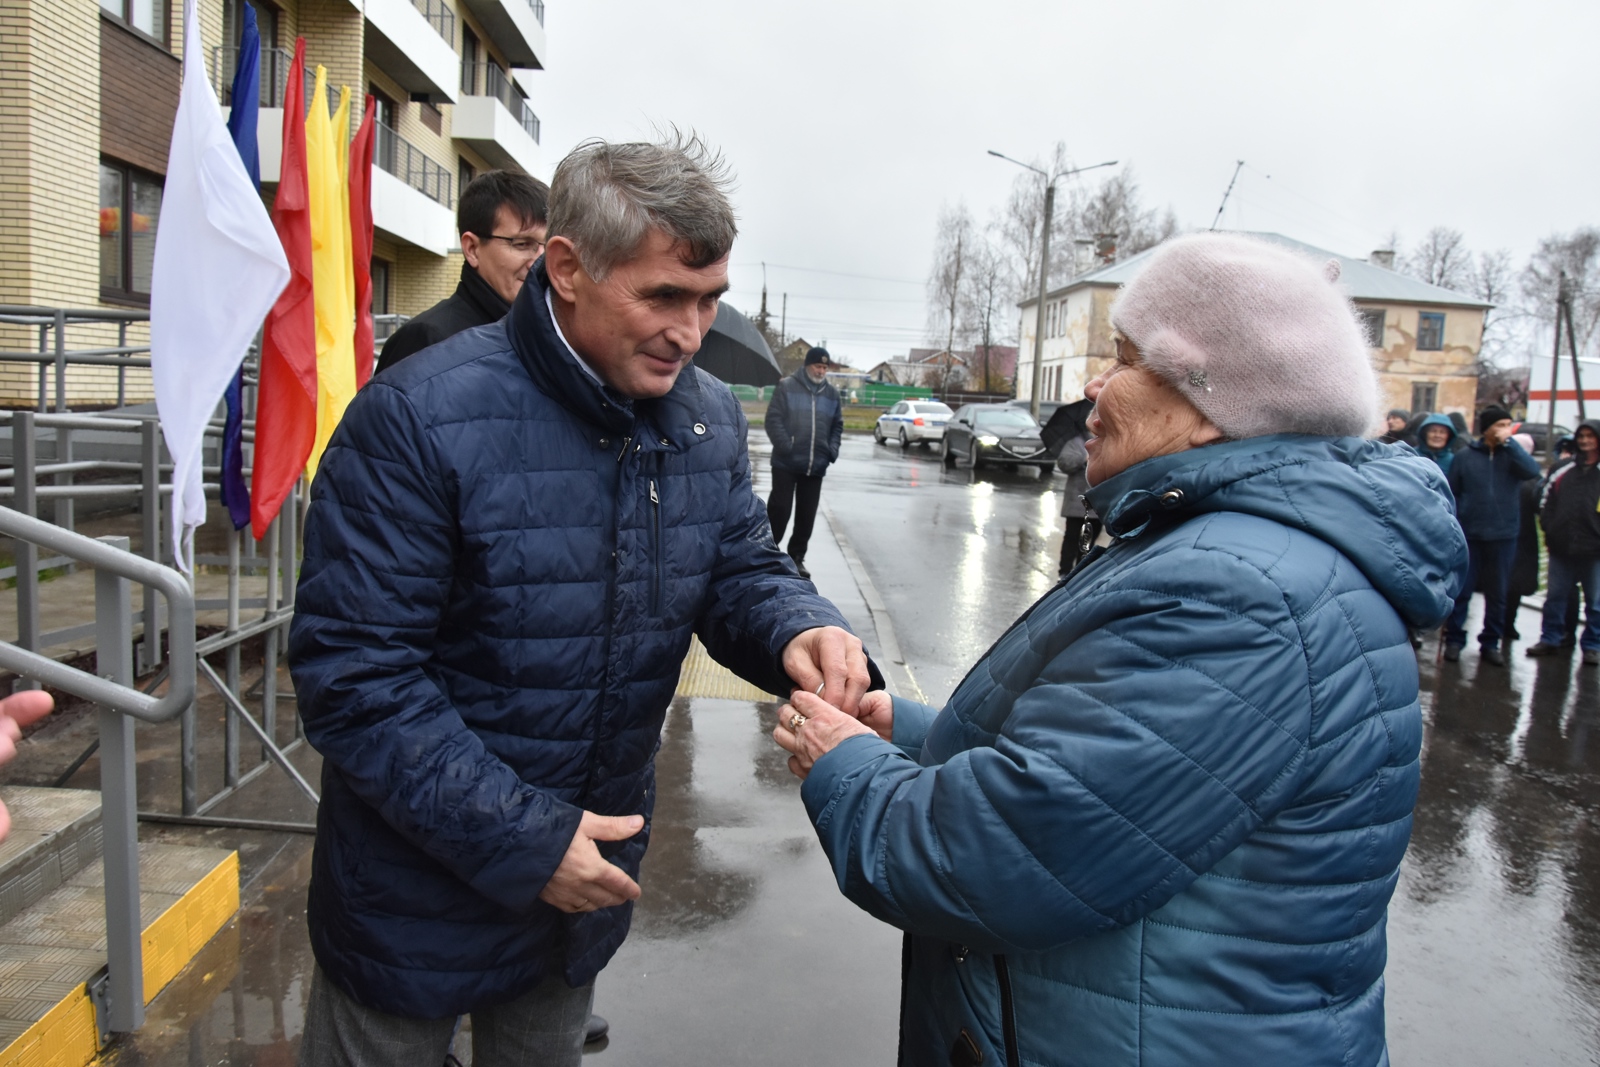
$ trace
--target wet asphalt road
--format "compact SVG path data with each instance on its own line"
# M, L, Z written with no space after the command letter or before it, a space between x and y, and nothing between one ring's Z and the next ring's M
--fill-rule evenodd
M1504 669L1480 663L1473 644L1458 665L1441 663L1431 638L1419 654L1426 726L1423 777L1413 836L1389 919L1388 1024L1392 1060L1405 1066L1600 1064L1600 669L1579 667L1575 657L1528 661L1520 652L1538 637L1538 612L1524 607L1517 623L1522 636ZM1008 624L1053 583L1059 558L1061 479L1043 483L1034 472L945 470L934 452L849 438L841 462L826 479L823 500L856 547L895 620L901 645L932 703L939 704ZM1468 631L1476 635L1478 601Z
M1423 780L1413 840L1390 916L1389 1038L1396 1065L1600 1064L1600 672L1567 659L1528 661L1517 650L1508 669L1481 665L1471 648L1460 665L1439 664L1431 640L1420 655L1427 729ZM770 743L771 706L696 699L675 701L662 741L656 828L633 934L597 984L597 1008L614 1022L612 1043L584 1059L591 1065L893 1063L899 937L840 899L778 752ZM826 479L822 503L854 547L887 605L902 649L930 702L940 703L993 640L1054 581L1059 549L1061 482L1031 472L945 470L934 452L875 445L865 436L846 438L843 458ZM302 913L310 840L212 831L204 842L244 848L246 885L242 913L152 1005L149 1025L105 1059L109 1064L291 1064L297 1047L310 962ZM849 574L820 524L811 562L823 589L845 596ZM1522 611L1524 643L1536 636L1536 612ZM173 839L177 831L146 826L141 833Z

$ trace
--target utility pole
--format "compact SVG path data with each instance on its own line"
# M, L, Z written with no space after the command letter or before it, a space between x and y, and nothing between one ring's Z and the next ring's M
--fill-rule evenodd
M780 330L780 347L786 347L788 342L786 332L786 319L787 295L785 292L782 297L782 306Z
M1559 361L1563 316L1563 311L1566 305L1566 273L1561 271L1558 278L1554 338L1552 356L1551 381L1547 422L1546 453L1547 459L1552 459L1555 454L1555 443L1554 432L1559 373Z
M1066 171L1058 176L990 149L987 154L1013 163L1040 175L1046 182L1042 222L1041 254L1030 394L1030 411L1035 421L1039 421L1040 407L1040 394L1042 390L1042 349L1045 318L1045 303L1048 287L1049 245L1053 219L1053 208L1057 178L1072 176L1089 170L1116 165L1117 161L1111 161Z
M1227 202L1230 196L1238 175L1243 166L1245 161L1240 159L1237 164L1223 197L1217 213L1209 230L1215 231L1222 217Z
M1562 298L1559 310L1565 318L1569 355L1572 361L1576 396L1578 407L1578 419L1580 423L1587 421L1586 403L1579 359L1576 348L1575 331L1572 319L1571 296L1570 292L1564 292Z

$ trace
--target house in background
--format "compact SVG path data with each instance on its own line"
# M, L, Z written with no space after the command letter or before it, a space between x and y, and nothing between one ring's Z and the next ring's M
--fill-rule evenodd
M1285 246L1319 261L1338 260L1341 269L1340 282L1359 312L1368 336L1383 409L1472 413L1475 407L1478 358L1488 303L1393 271L1393 252L1375 252L1367 261L1340 255L1271 232L1251 235ZM1114 360L1110 311L1118 289L1138 273L1153 249L1116 264L1083 274L1046 295L1041 400L1073 401L1083 396L1083 387ZM1033 352L1037 302L1036 297L1021 303L1017 396L1031 399Z
M934 390L978 391L1010 394L1017 358L1017 347L996 345L952 352L933 348L911 348L905 358L883 361L867 371L869 378L878 383L925 387Z

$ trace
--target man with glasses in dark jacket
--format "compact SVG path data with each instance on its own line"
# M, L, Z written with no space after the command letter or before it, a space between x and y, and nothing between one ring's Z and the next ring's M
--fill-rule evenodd
M716 660L767 692L818 691L852 715L873 677L859 639L778 551L750 479L746 421L729 388L689 363L715 319L736 231L724 164L695 138L663 144L585 143L559 164L552 185L549 245L501 324L460 333L379 376L355 398L330 443L313 486L290 648L301 719L324 764L307 918L316 963L300 1052L301 1067L441 1064L459 1014L471 1014L476 1067L578 1067L595 978L627 936L656 793L654 756L692 637Z
M407 322L384 343L375 370L383 372L405 358L464 330L502 320L521 288L530 269L545 249L549 188L534 177L497 169L477 176L463 189L458 203L457 220L464 262L455 293Z
M1456 500L1457 517L1469 545L1469 570L1445 629L1444 659L1457 662L1467 637L1465 625L1470 599L1480 583L1484 586L1485 610L1480 642L1482 661L1497 666L1505 664L1502 646L1506 592L1520 531L1520 483L1540 477L1540 468L1528 453L1511 438L1512 422L1509 411L1493 404L1477 414L1478 437L1454 457L1446 477Z
M825 379L832 362L826 348L814 347L808 351L803 366L776 386L763 423L772 446L772 487L766 507L774 539L780 544L793 509L794 527L787 550L802 578L811 577L804 563L818 508L823 477L828 467L838 458L842 437L842 402L837 390Z

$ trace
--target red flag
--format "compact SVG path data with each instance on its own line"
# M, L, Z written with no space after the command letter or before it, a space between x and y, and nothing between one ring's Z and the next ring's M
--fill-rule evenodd
M317 368L312 274L312 251L305 129L304 78L305 41L298 37L285 95L280 176L272 219L291 269L291 279L266 319L262 343L251 501L252 533L260 541L306 465L316 434Z
M349 204L352 239L351 243L356 317L354 343L357 388L363 387L372 375L375 355L374 326L371 307L372 302L371 267L373 244L373 221L371 203L371 173L375 135L375 98L369 94L366 98L363 118L349 149Z

